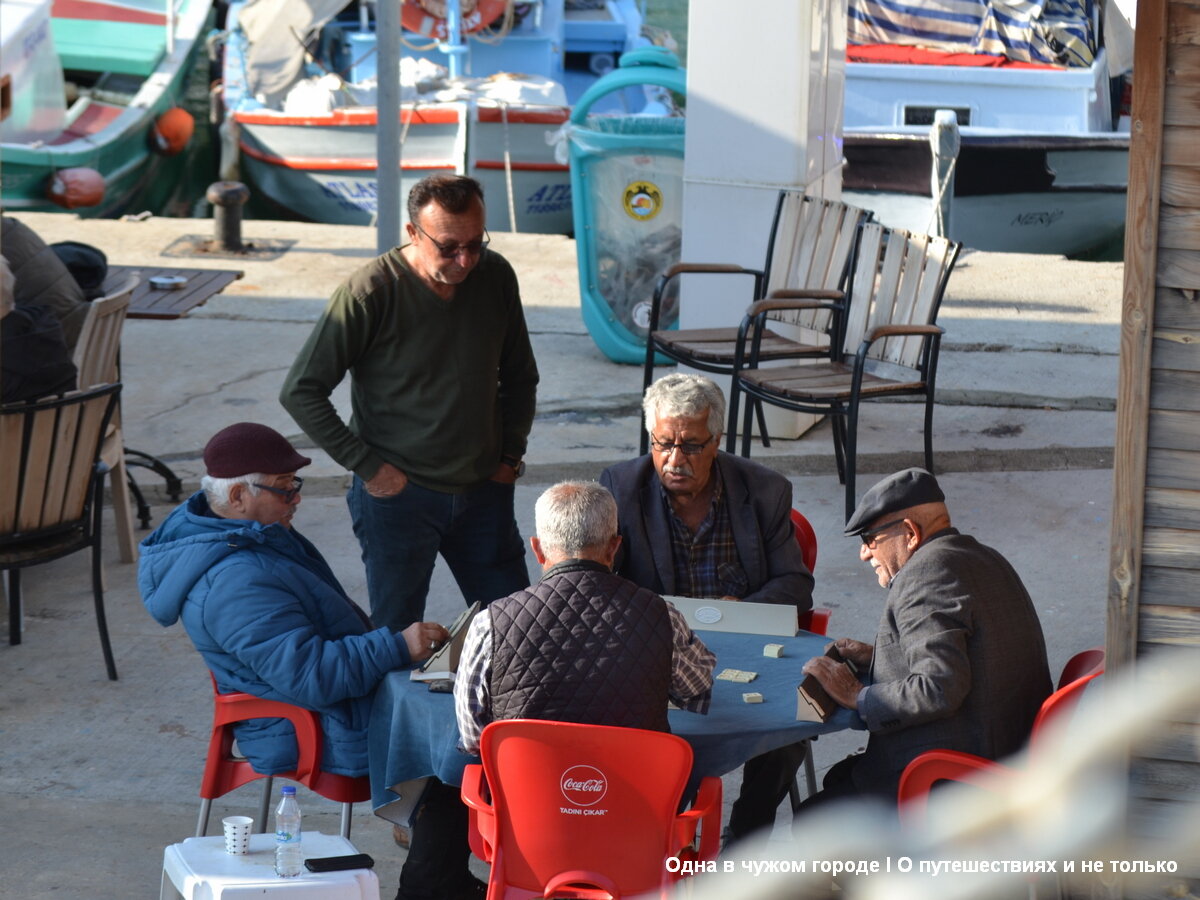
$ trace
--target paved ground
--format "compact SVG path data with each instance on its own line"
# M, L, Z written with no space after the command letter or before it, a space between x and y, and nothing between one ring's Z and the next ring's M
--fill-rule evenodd
M95 634L85 557L69 558L25 573L26 617L23 645L0 647L0 840L5 891L21 897L116 898L155 894L164 845L192 834L211 711L205 668L181 628L162 629L145 614L136 591L134 567L119 564L111 539L105 550L111 628L121 681L107 682ZM1025 579L1041 613L1055 671L1074 651L1103 642L1121 279L1121 265L968 252L953 277L940 321L947 329L935 423L937 459L955 523L1005 552ZM372 255L373 233L365 229L251 221L247 237L296 242L276 261L181 260L178 264L244 268L247 276L184 321L129 321L124 342L125 424L128 445L162 455L194 488L202 445L218 429L238 419L263 422L303 440L275 399L283 375L337 280ZM494 246L509 257L519 273L542 378L527 475L516 494L522 531L531 532L533 502L541 488L566 476L590 477L636 451L641 370L610 363L595 349L580 321L573 242L561 237L495 235ZM753 452L793 479L797 504L812 520L820 542L816 602L834 608L831 632L870 639L885 596L857 557L856 542L840 535L842 495L834 473L828 425L820 425L801 438ZM22 218L49 240L79 239L103 248L113 262L166 265L161 252L183 235L208 236L205 221L85 222L68 216L30 215ZM363 573L341 496L345 473L318 452L296 525L320 546L353 597L365 598ZM921 409L909 403L874 406L863 415L861 491L879 474L919 460ZM389 896L403 858L386 826L363 807L355 819L353 840L374 858ZM430 613L447 622L462 603L447 573L439 568L431 594ZM336 808L301 791L307 826L336 831ZM824 768L854 748L859 735L824 737L817 745L818 766ZM252 785L215 803L214 818L255 807ZM156 524L171 507L150 475L138 474L154 500ZM344 385L337 402L348 407Z

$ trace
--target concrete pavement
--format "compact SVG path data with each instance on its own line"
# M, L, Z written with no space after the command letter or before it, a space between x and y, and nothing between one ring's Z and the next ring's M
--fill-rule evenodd
M137 596L134 567L119 564L111 539L105 548L110 624L121 681L106 681L92 617L86 558L77 556L25 572L25 642L14 649L0 642L0 833L4 878L23 897L153 897L164 845L191 835L212 709L205 669L181 628L162 629L147 616ZM1013 561L1039 605L1055 672L1076 650L1103 642L1121 279L1121 265L968 252L952 278L940 321L946 328L935 423L936 458L956 524L1003 551ZM245 223L246 238L295 242L277 259L178 259L177 265L243 268L247 276L183 321L128 321L123 348L126 443L166 458L192 489L200 472L199 453L210 434L235 420L259 420L307 443L275 399L283 376L337 281L373 254L374 232L358 228L257 221ZM523 534L532 531L532 503L543 487L564 477L595 477L604 466L636 453L641 369L611 364L595 348L580 321L574 243L563 237L496 234L493 246L514 262L542 375L538 413L517 501ZM834 608L832 632L871 639L885 595L858 559L856 543L840 536L841 505L827 424L753 454L793 478L797 504L813 522L820 543L816 603ZM46 214L19 217L50 241L78 239L101 247L115 263L169 265L161 252L188 234L208 238L212 223L200 220L91 221ZM328 457L316 452L296 525L322 549L352 596L365 600L364 577L341 494L347 477ZM911 403L870 406L862 418L860 491L880 473L919 461L921 410ZM362 807L351 838L374 857L388 897L403 859L386 826ZM431 616L448 622L461 602L447 572L439 566L429 602ZM336 807L301 791L307 827L336 831ZM854 748L861 735L823 737L817 746L818 767L826 767ZM253 809L257 790L251 785L214 804L214 818ZM159 522L170 506L152 475L138 471ZM340 409L349 409L345 384L334 397Z

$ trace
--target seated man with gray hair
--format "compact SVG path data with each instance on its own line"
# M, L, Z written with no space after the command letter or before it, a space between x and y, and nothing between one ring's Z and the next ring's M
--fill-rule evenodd
M682 615L655 593L611 572L621 539L617 533L617 508L609 491L594 482L562 482L542 493L535 506L536 535L529 540L543 573L537 584L494 602L471 622L460 660L454 688L461 747L475 753L483 727L495 719L530 718L667 731L667 700L694 712L706 712L710 701L715 657L693 633Z
M148 611L164 627L180 620L223 692L242 692L307 708L318 713L323 735L321 768L338 775L361 776L367 774L367 727L373 691L387 673L428 657L435 643L448 639L447 630L437 623L416 623L400 632L372 628L369 618L349 599L318 550L292 527L303 482L295 472L310 463L278 432L257 423L238 423L220 431L205 446L203 488L174 510L141 545L137 584ZM271 774L295 769L298 754L292 724L280 719L259 719L235 725L239 749L258 773Z
M607 468L599 479L615 496L620 516L619 530L623 540L615 571L644 587L661 594L794 605L799 613L812 607L813 576L804 564L791 522L792 486L784 476L760 464L719 450L725 419L725 399L719 387L705 376L676 373L660 378L646 390L643 404L645 423L651 442L651 453ZM729 824L729 836L737 840L756 830L770 827L804 757L805 746L797 743L746 761L741 791L733 806Z
M461 747L476 753L483 728L493 720L521 717L666 731L668 698L689 711L706 712L710 701L715 657L693 633L682 616L657 595L611 572L618 545L616 505L608 491L596 483L564 482L545 490L535 505L536 534L529 542L544 574L536 584L496 600L471 620L453 684ZM417 886L442 878L461 884L468 872L468 813L457 789L433 779L412 842L409 859L402 874L398 900L441 900L455 896L449 889L438 895L425 895Z

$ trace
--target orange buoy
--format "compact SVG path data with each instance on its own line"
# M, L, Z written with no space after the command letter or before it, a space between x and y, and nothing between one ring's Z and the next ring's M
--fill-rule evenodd
M96 206L102 202L105 192L105 184L103 176L96 170L88 167L72 167L56 171L51 176L46 195L52 202L67 209Z
M158 117L151 132L151 146L157 152L166 156L174 156L184 149L194 133L194 117L181 107L172 107Z
M444 42L448 35L445 19L446 13L444 0L403 0L401 10L402 27L409 31ZM461 29L464 34L480 30L504 14L508 0L465 0L461 4Z

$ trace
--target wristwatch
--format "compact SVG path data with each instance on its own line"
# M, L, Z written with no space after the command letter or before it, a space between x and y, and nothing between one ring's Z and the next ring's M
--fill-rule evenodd
M525 474L526 466L525 462L521 459L510 455L501 455L501 462L509 466L514 469L516 478L520 478Z

